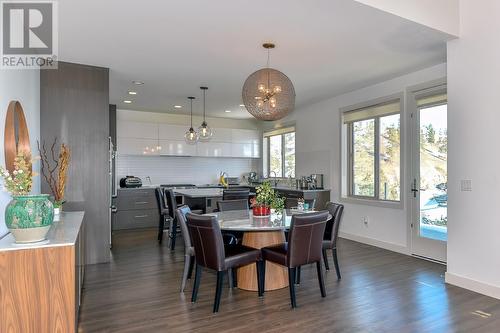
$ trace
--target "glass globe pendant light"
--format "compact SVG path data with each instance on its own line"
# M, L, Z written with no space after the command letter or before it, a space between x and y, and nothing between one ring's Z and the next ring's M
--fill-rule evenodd
M185 134L185 140L187 144L193 145L197 143L199 138L198 133L194 130L193 125L193 101L196 97L187 97L190 101L191 109L190 119L191 119L190 123L190 127L188 131Z
M205 104L206 98L206 91L209 87L200 87L200 88L203 92L203 121L199 128L198 127L199 140L204 142L208 141L212 138L213 134L213 131L208 125L205 118L206 114L206 102Z

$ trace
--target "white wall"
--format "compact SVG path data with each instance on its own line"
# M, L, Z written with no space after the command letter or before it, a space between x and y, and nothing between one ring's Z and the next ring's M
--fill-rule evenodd
M500 79L500 45L497 32L500 31L500 1L496 0L475 1L471 0L460 0L461 38L448 43L448 91L449 153L448 206L449 212L448 235L448 267L446 277L447 282L500 298L500 146L500 112L499 101ZM463 178L472 180L472 192L460 192L460 182Z
M248 158L194 157L160 156L130 156L117 154L116 162L116 175L117 181L126 175L131 175L139 177L143 180L143 184L149 184L145 177L150 176L152 184L172 184L186 183L199 185L218 183L219 172L224 171L231 177L241 177L251 171L262 172L262 159ZM128 110L117 110L117 120L166 123L186 125L186 131L189 126L189 116L182 114L176 115L164 113L159 113ZM208 124L215 128L260 129L261 123L253 119L207 118ZM198 116L193 118L193 126L197 127L201 124L202 118Z
M340 200L340 134L341 126L339 109L344 107L403 92L408 87L446 77L446 65L442 64L345 94L296 110L281 122L275 123L267 123L268 127L276 127L282 124L296 123L296 172L298 176L325 172L325 182L331 186L332 199L336 201ZM406 193L402 193L403 207L398 209L372 206L359 204L347 203L341 228L341 236L405 253L409 252ZM407 154L402 156L404 180L408 176L406 172L407 166ZM401 121L404 133L406 133L406 111L403 109L403 117ZM362 221L365 216L370 220L367 228Z
M357 1L415 22L419 23L455 36L459 35L459 0L369 0L355 0Z
M10 101L15 100L20 101L23 107L28 127L32 152L34 156L38 156L37 143L39 139L40 125L40 83L38 70L0 70L0 140L3 140L0 144L1 149L0 154L0 165L5 166L4 147L3 142L6 112ZM7 203L11 200L10 195L2 190L0 193L0 238L6 231L4 220L4 210ZM40 176L34 178L33 189L33 193L40 193ZM37 161L32 168L35 172L39 173L39 164Z

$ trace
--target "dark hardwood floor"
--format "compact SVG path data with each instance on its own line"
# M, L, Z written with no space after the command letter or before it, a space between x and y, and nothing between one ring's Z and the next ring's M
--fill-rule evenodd
M342 271L342 281L337 281L334 270L325 274L327 297L321 299L315 266L303 267L300 287L296 288L298 308L291 310L288 289L269 292L259 299L256 293L227 288L227 281L224 289L219 314L211 314L215 288L215 273L203 272L197 304L190 303L191 281L182 295L179 291L183 264L183 249L180 240L175 253L168 250L165 243L161 247L157 244L154 229L136 232L122 232L114 237L113 259L111 263L88 266L80 316L79 332L317 332L500 332L500 301L449 285L444 284L444 266L347 240L340 239L339 258Z

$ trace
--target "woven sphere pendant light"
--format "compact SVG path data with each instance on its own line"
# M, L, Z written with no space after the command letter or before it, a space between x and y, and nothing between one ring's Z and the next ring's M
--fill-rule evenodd
M269 67L269 52L268 54L268 66L253 73L247 78L243 86L242 93L243 102L248 112L252 114L256 119L269 121L281 119L290 113L294 109L295 103L295 92L294 87L291 81L286 75L279 71ZM266 43L262 46L268 50L274 48L274 44Z

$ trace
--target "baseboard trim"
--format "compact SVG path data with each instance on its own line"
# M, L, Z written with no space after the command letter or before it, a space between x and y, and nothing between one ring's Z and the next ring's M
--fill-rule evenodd
M447 272L445 274L445 282L452 285L460 287L466 289L488 296L498 299L500 299L500 287L492 285L462 276Z
M369 245L385 249L391 251L396 252L407 255L410 255L409 249L407 247L392 243L388 242L381 241L376 239L357 235L343 232L339 232L339 237L366 244Z

